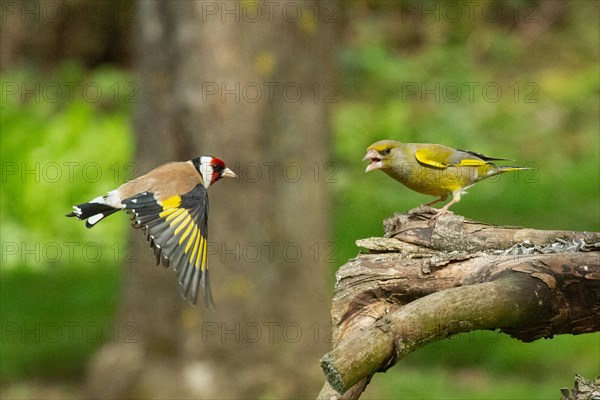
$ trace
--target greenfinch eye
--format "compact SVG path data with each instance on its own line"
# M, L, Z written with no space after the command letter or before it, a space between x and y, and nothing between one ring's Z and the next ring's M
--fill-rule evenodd
M391 152L391 148L388 147L384 149L383 154L385 155L389 155Z

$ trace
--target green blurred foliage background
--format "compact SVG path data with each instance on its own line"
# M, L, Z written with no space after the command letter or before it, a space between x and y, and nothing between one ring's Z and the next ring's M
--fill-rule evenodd
M0 271L0 292L2 329L0 361L0 379L4 382L31 376L70 378L81 375L86 361L95 349L114 335L122 334L112 322L119 293L120 264L127 259L126 222L105 225L89 231L81 224L65 218L70 206L92 198L117 186L132 169L128 162L133 156L133 138L130 126L132 108L126 90L133 81L127 72L108 66L87 71L77 65L66 63L48 75L34 68L25 68L4 74L1 79L2 116L0 120L2 172L2 188L0 202L2 249L2 267Z
M551 24L514 18L515 12L534 2L512 1L500 3L505 17L491 23L476 12L474 20L408 14L403 2L360 2L343 4L349 22L340 54L340 80L336 82L338 103L331 103L334 161L338 167L331 188L337 267L358 253L354 240L383 234L382 220L432 199L410 191L379 172L364 174L365 163L360 161L369 143L386 138L409 142L440 143L516 160L517 164L535 167L532 173L507 174L474 186L453 211L469 218L497 224L526 226L535 228L598 231L600 227L599 31L597 2L572 3ZM127 221L118 218L88 231L81 223L63 218L73 204L98 196L140 173L132 163L134 147L130 116L140 95L131 73L121 66L101 65L87 70L77 63L66 62L48 72L26 64L1 73L1 138L2 184L0 207L2 245L0 381L7 384L33 378L77 380L84 372L86 359L103 343L128 334L111 323L120 289L120 271L131 254L126 243ZM575 370L589 378L600 375L600 335L563 336L526 345L494 332L473 332L433 344L409 356L385 375L375 376L364 398L556 398L560 387L571 386ZM64 333L77 323L74 337ZM55 85L64 92L53 97ZM75 83L72 97L65 90Z

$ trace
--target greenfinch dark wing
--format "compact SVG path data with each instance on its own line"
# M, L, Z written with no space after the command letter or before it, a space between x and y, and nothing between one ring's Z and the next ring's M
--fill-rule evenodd
M505 160L509 159L489 157L482 154L469 151L455 149L440 145L430 144L415 151L415 157L418 162L425 165L437 168L446 168L452 166L464 166L477 167L487 165L488 161Z

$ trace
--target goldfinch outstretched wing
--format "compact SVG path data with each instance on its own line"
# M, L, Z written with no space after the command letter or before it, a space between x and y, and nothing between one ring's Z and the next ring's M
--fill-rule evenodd
M199 183L188 193L174 196L158 201L152 192L143 192L122 201L127 211L132 214L133 226L144 231L147 239L157 258L157 264L161 262L164 267L172 266L177 273L183 297L191 296L191 301L196 304L200 286L202 289L206 306L214 309L214 304L211 292L207 266L207 238L208 194L206 188Z

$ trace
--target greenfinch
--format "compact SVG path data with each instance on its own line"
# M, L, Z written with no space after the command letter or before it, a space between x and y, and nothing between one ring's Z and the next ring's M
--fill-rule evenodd
M446 213L449 207L460 201L461 197L469 187L482 180L501 173L530 169L526 167L510 166L499 166L490 161L508 161L509 159L489 157L475 152L457 149L437 144L411 143L403 143L392 140L381 140L368 147L367 152L363 160L371 160L365 172L379 169L409 188L417 192L439 197L439 198L427 204L429 206L441 201L445 201L451 193L452 199L433 216L432 221Z

